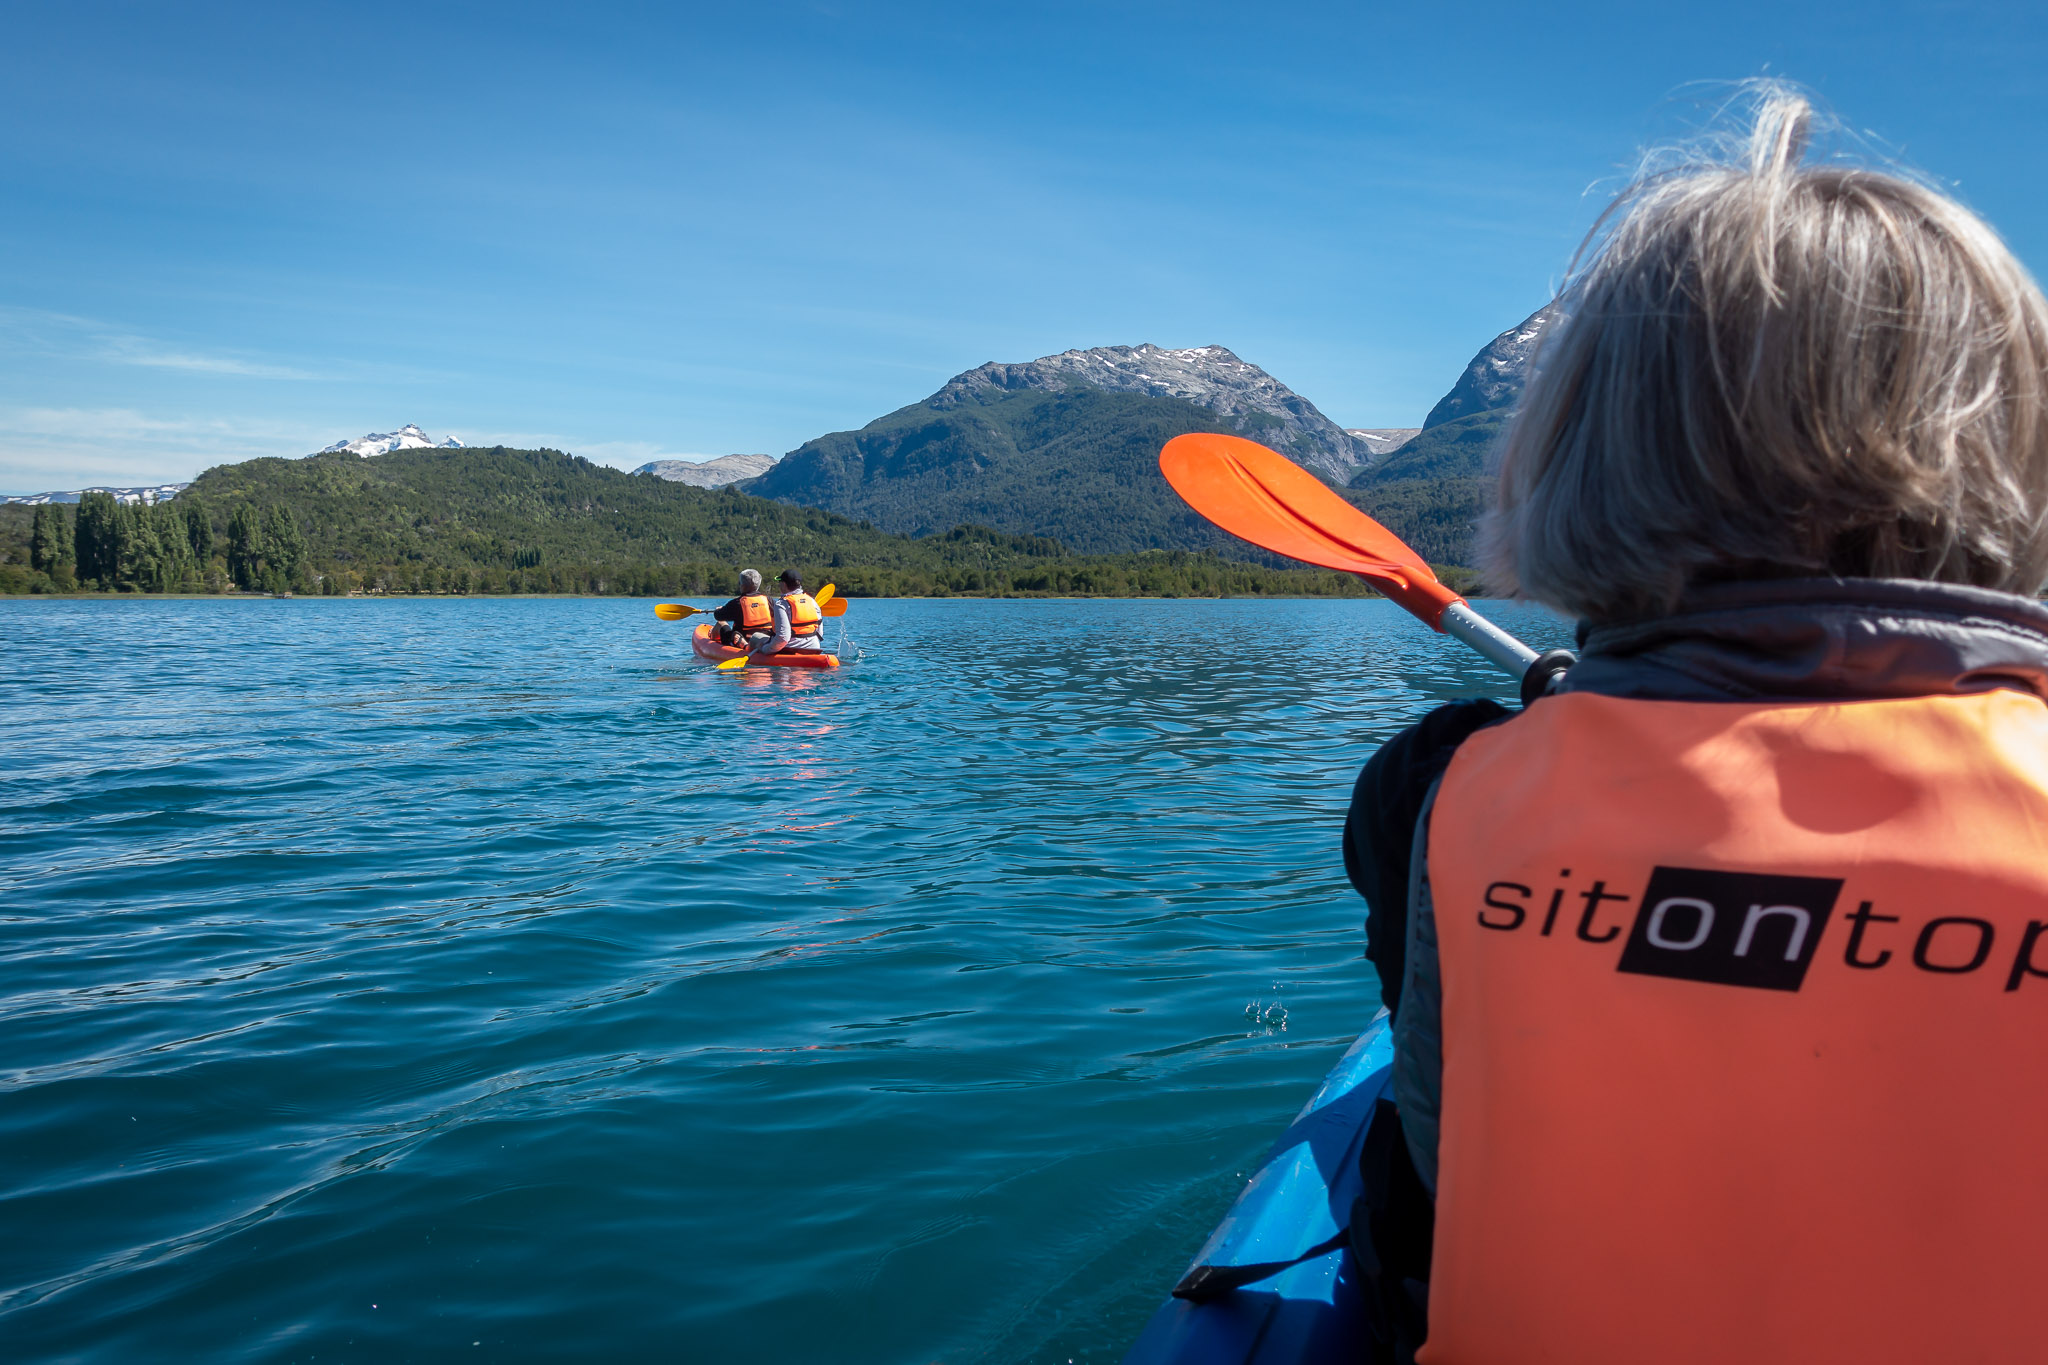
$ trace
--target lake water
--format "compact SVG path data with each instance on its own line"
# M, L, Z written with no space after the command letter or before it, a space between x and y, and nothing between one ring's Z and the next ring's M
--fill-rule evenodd
M844 619L864 657L840 672L713 673L643 601L151 601L0 602L0 1354L13 1361L701 1360L878 1362L1115 1361L1376 1000L1337 838L1351 778L1379 740L1436 702L1508 690L1485 666L1382 601L856 601ZM1539 648L1567 642L1564 624L1529 608L1485 608Z

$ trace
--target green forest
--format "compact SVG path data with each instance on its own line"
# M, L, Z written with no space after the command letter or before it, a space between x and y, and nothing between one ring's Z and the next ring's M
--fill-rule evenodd
M401 450L372 460L344 452L301 459L261 459L210 469L174 500L150 506L117 504L110 494L89 494L78 505L0 506L0 592L283 593L342 595L555 593L678 596L724 594L738 567L797 568L811 582L835 581L841 595L1360 596L1370 591L1348 574L1262 565L1170 548L1120 555L1075 555L1054 539L964 525L914 539L830 512L613 470L558 451L499 448Z
M1382 461L1355 476L1346 497L1398 535L1431 564L1474 565L1474 528L1492 495L1493 481L1485 477L1488 456L1513 415L1511 408L1474 413L1424 430Z

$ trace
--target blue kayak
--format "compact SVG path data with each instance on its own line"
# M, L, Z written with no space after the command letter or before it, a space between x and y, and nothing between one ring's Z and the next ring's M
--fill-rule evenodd
M1383 1009L1332 1070L1301 1114L1284 1133L1196 1258L1177 1294L1229 1268L1283 1262L1340 1237L1361 1189L1360 1156L1378 1100L1389 1093L1392 1057L1389 1016ZM1174 1296L1158 1309L1125 1359L1125 1365L1237 1365L1241 1362L1291 1363L1365 1359L1371 1335L1360 1270L1348 1245L1337 1245L1322 1254L1201 1302Z

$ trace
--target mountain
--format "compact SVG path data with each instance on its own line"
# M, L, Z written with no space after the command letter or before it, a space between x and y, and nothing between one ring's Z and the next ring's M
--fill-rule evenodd
M316 453L323 454L345 452L364 457L381 456L400 449L431 448L462 448L463 443L452 437L436 442L416 425L408 424L393 433L371 433L354 441L338 441Z
M1476 355L1454 387L1434 406L1423 424L1425 429L1484 412L1513 407L1518 402L1532 357L1550 312L1548 305L1522 322L1500 334Z
M1475 559L1474 530L1492 495L1489 460L1520 399L1534 351L1550 315L1547 307L1497 336L1477 353L1451 390L1432 409L1422 429L1380 462L1354 475L1347 497L1405 540L1432 563L1471 565Z
M644 464L631 471L636 474L651 474L658 478L702 488L713 488L761 475L776 463L778 457L762 454L730 454L703 461L657 460Z
M0 504L42 505L47 504L77 504L85 492L104 492L112 494L120 504L149 504L170 499L188 487L190 483L168 483L148 486L97 486L79 490L12 496L0 496Z
M1264 442L1324 476L1342 482L1356 469L1371 462L1377 452L1325 417L1314 405L1266 372L1217 344L1176 351L1147 344L1069 351L1020 364L989 363L955 377L923 405L940 412L975 404L992 405L1011 393L1035 390L1053 394L1083 388L1177 399L1260 430Z
M1322 571L1279 570L1180 553L1076 557L1051 540L964 526L914 540L823 511L618 471L552 450L429 447L397 450L370 461L343 450L297 459L264 458L209 469L193 483L186 507L204 507L211 519L214 556L191 587L222 587L236 514L246 506L266 528L276 512L288 512L304 543L278 572L299 591L364 589L387 592L582 592L724 596L739 567L798 568L812 584L834 581L843 595L1059 594L1102 595L1364 595L1355 579ZM35 508L0 508L0 594L49 590L50 579L30 566ZM273 555L267 530L255 553Z
M1334 479L1373 459L1369 443L1344 431L1278 380L1219 346L1172 351L1145 344L1071 351L1022 364L989 363L955 377L928 399L882 417L857 431L833 433L808 442L744 487L746 492L860 518L886 530L922 536L964 523L1054 538L1076 552L1107 554L1155 549L1212 550L1241 558L1259 555L1190 512L1157 473L1157 451L1172 436L1199 430L1242 434L1276 447Z

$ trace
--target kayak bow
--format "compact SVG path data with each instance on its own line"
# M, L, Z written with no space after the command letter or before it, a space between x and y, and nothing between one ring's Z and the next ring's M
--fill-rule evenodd
M1390 1092L1392 1051L1389 1015L1383 1010L1334 1067L1294 1123L1282 1135L1164 1305L1158 1309L1124 1360L1124 1365L1287 1365L1369 1359L1371 1332L1361 1270L1349 1246L1342 1244L1236 1289L1204 1296L1200 1286L1226 1276L1231 1268L1286 1262L1333 1239L1346 1229L1362 1187L1360 1156L1380 1098Z

